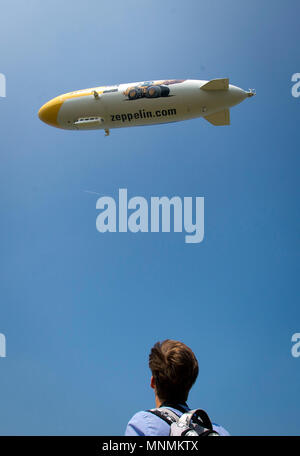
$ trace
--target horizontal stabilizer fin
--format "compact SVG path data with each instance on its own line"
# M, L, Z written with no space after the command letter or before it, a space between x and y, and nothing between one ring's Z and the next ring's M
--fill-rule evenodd
M200 87L203 90L227 90L229 87L229 79L227 78L223 78L221 79L214 79L209 81Z
M225 109L210 115L204 117L207 121L216 126L230 125L230 113L229 109Z

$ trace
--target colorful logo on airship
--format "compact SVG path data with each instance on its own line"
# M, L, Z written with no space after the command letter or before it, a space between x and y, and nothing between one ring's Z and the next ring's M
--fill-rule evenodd
M182 83L186 80L175 79L175 80L152 81L148 81L137 84L138 85L128 87L123 93L129 100L136 100L142 98L151 98L168 97L170 94L170 89L168 86L172 84Z

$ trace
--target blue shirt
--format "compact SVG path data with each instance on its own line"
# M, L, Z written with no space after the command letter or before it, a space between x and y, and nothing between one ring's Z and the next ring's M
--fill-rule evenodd
M125 432L125 436L168 436L170 431L170 427L167 422L155 415L150 412L144 411L140 411L135 414L128 423ZM212 422L215 431L222 436L229 436L230 434L221 426ZM174 411L177 415L181 416L182 412L174 408L168 407L169 409ZM191 409L185 407L187 411Z

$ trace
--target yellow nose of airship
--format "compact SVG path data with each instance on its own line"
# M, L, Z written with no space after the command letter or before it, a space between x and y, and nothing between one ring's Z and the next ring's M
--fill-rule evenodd
M38 113L40 119L47 124L51 125L52 126L59 127L57 120L58 114L61 107L63 103L63 101L60 96L51 100L45 104L41 107Z

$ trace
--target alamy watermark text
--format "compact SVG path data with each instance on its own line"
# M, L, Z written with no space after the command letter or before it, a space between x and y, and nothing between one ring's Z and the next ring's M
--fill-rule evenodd
M6 97L6 78L4 74L0 73L0 97Z
M0 333L0 358L3 357L3 358L6 357L6 338L4 334Z
M204 237L204 197L195 197L193 203L193 197L184 197L183 200L178 195L171 198L165 196L159 197L150 197L150 204L144 197L138 196L133 197L128 200L127 193L127 189L119 189L119 198L117 202L111 196L104 196L98 199L95 207L101 211L96 220L96 228L100 233L111 232L130 232L134 233L141 232L159 232L161 227L162 232L171 232L171 215L173 212L173 230L178 233L184 231L186 232L185 239L185 243L200 243Z
M291 91L293 97L298 98L300 95L300 73L294 73L292 76L291 81L296 83L292 86Z
M291 350L291 353L294 358L296 358L300 357L300 333L294 333L292 336L291 340L293 343Z

